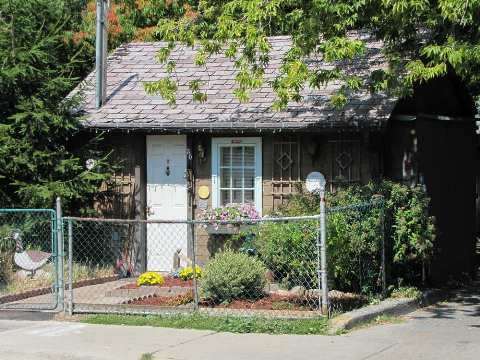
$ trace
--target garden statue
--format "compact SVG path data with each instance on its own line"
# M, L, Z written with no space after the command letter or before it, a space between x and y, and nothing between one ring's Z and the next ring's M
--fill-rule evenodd
M30 272L32 278L36 274L34 273L48 263L52 253L47 253L42 251L32 250L24 250L21 231L17 229L13 231L11 236L15 242L16 246L14 257L14 261L17 266L26 271Z
M182 254L181 253L182 249L178 248L174 253L173 257L173 261L172 272L177 274L179 270L184 267L192 265L192 261L186 256Z
M172 272L177 274L180 269L180 255L181 249L179 248L174 252L173 261Z

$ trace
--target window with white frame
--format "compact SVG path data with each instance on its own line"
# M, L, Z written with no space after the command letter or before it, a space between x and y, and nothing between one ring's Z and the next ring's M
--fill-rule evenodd
M223 206L229 204L239 204L250 203L254 204L257 211L261 211L261 185L262 181L261 170L261 138L214 138L212 141L212 181L213 185L212 198L214 207Z

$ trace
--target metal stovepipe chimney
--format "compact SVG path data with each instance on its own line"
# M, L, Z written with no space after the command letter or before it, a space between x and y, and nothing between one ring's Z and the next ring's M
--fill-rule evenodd
M106 99L107 78L106 77L106 63L108 47L107 20L106 16L109 8L109 0L97 0L96 3L96 108L100 108L105 103Z

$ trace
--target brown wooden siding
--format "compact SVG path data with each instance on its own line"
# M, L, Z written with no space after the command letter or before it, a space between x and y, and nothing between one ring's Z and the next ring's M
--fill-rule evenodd
M326 175L330 190L348 183L365 183L381 176L381 151L373 145L376 134L348 133L338 133L327 135L298 134L290 135L269 134L262 136L263 171L263 214L269 214L277 210L280 205L285 203L291 195L297 192L298 186L302 186L307 175L313 171L320 171ZM145 196L146 160L145 135L127 134L109 135L105 141L105 148L112 151L112 160L119 164L119 169L111 181L101 187L95 208L101 216L113 218L144 218L145 201L140 199ZM192 201L190 202L193 218L200 218L202 211L201 200L198 196L199 186L208 186L212 192L211 175L211 135L199 134L189 136L189 145L192 156L191 166L193 175L191 189ZM197 255L199 263L204 263L217 248L203 227L197 226L195 232ZM201 160L198 155L199 144L205 149L205 159ZM207 207L211 207L211 194L206 203ZM140 174L140 179L136 179L135 173ZM143 208L139 209L139 203Z
M102 184L95 202L95 208L99 215L103 217L125 219L132 219L139 215L135 198L138 202L138 193L142 191L143 184L139 182L144 179L135 179L135 168L139 166L143 174L145 171L145 136L142 135L124 134L107 135L104 141L104 149L111 152L111 160L118 168L110 181Z

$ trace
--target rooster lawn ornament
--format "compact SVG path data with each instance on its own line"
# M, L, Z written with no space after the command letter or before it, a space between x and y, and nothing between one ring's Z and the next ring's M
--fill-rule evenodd
M14 230L12 233L12 237L15 242L16 246L14 257L14 261L17 266L26 271L30 272L32 278L34 276L36 271L43 267L49 260L52 254L41 251L33 250L24 250L23 246L22 235L21 230Z

